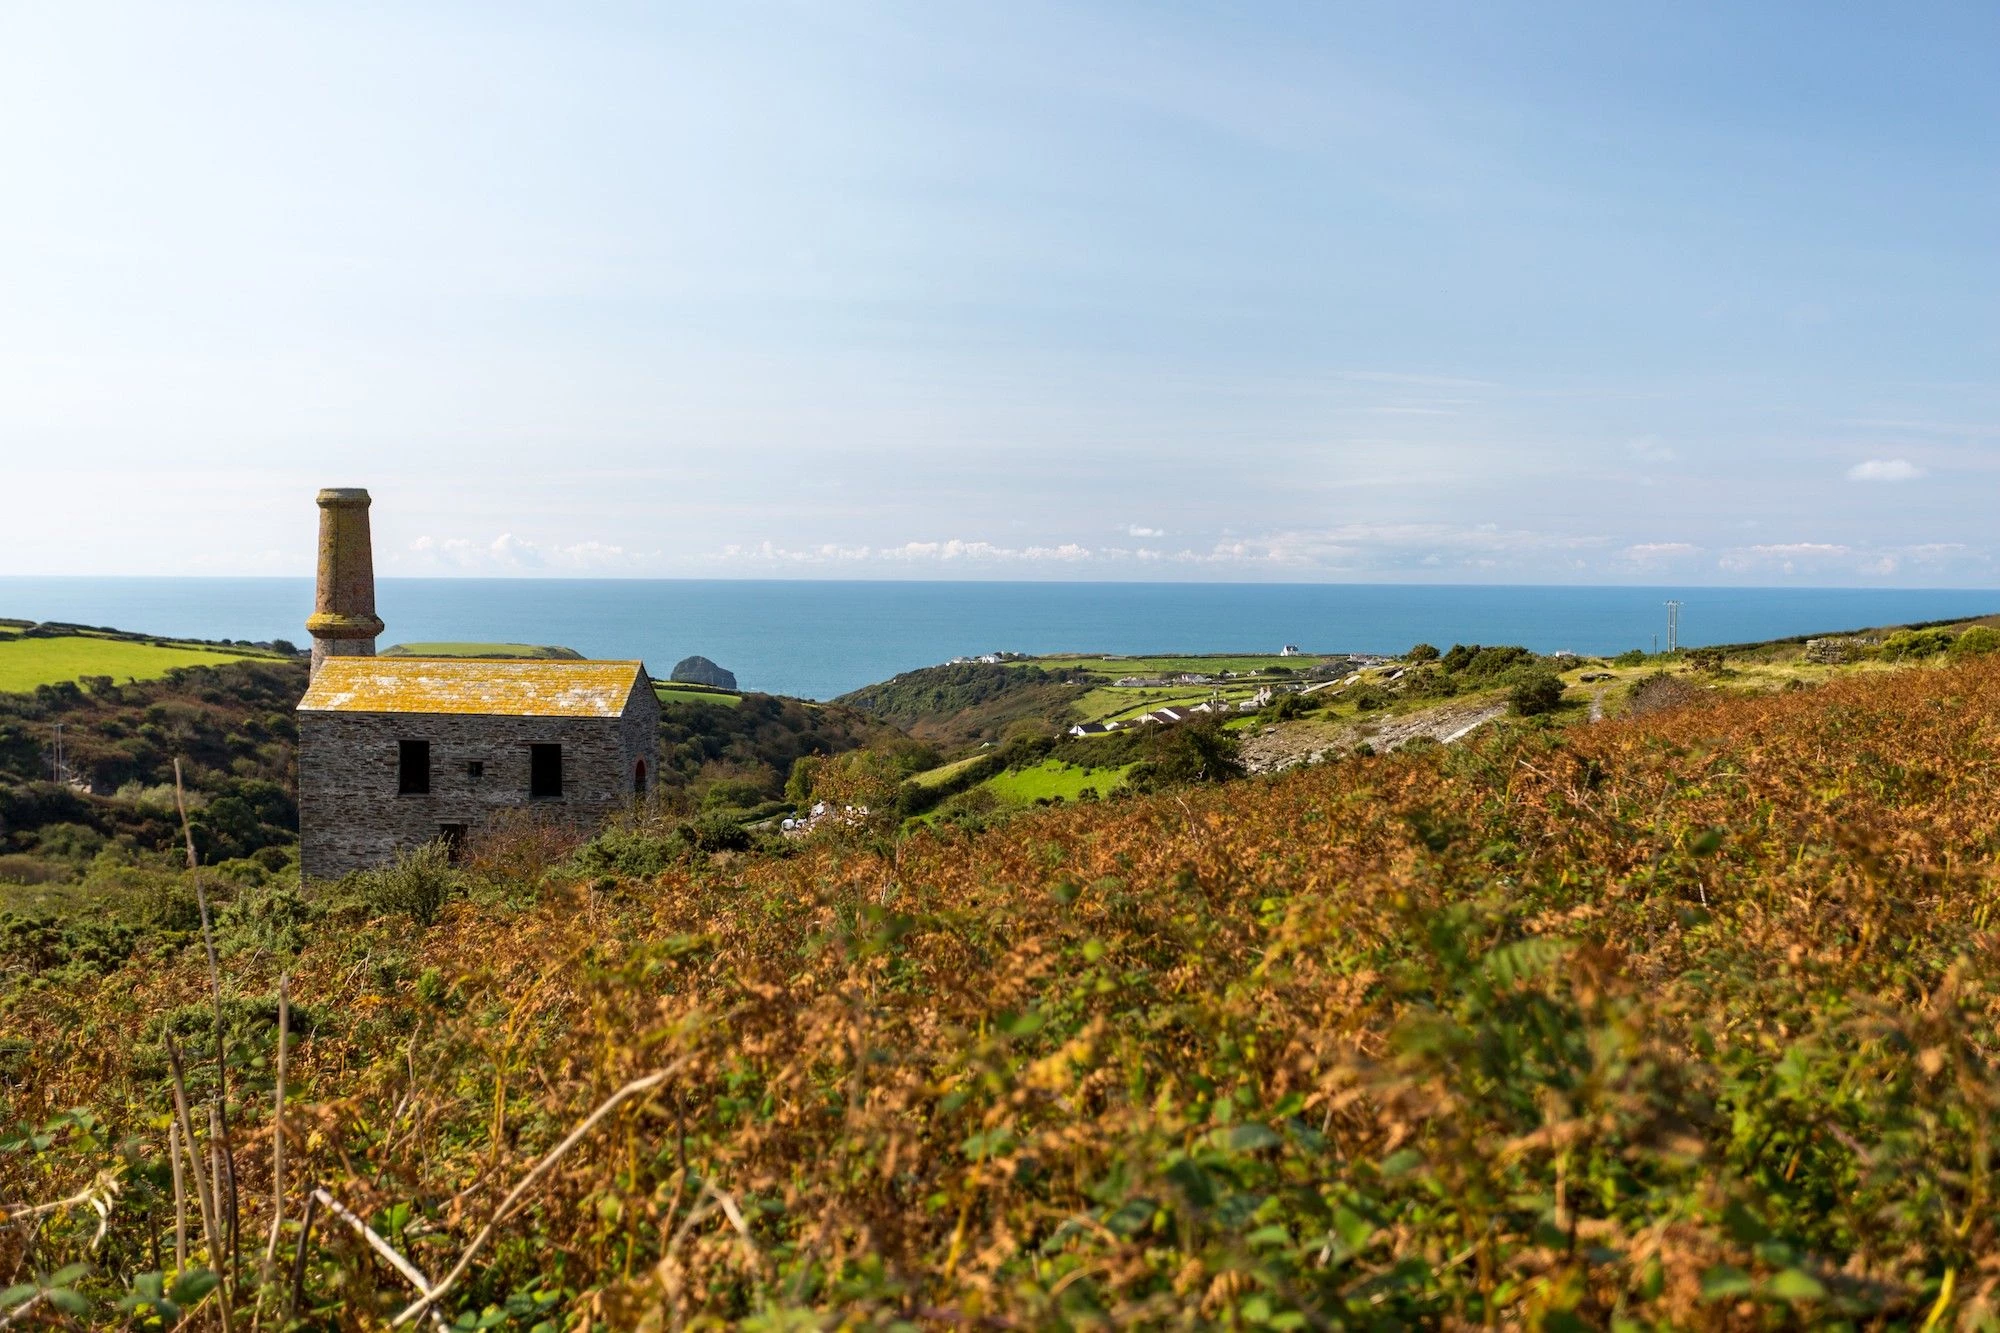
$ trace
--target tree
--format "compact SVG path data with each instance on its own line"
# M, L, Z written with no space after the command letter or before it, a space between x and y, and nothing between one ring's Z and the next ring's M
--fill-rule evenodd
M833 808L851 807L875 812L892 811L901 775L892 756L877 750L854 750L823 760L811 771L810 792L813 801L823 801Z
M1246 771L1240 759L1240 746L1237 738L1214 723L1190 723L1168 728L1159 739L1154 757L1133 771L1132 781L1142 789L1199 782L1222 782L1243 776Z
M1524 676L1514 687L1509 698L1514 712L1522 716L1540 715L1553 711L1559 704L1565 689L1563 682L1553 673L1539 672Z
M809 754L801 756L794 761L785 786L785 799L802 810L811 803L816 772L825 761L824 755Z
M1428 643L1421 642L1414 645L1406 655L1406 660L1414 664L1418 664L1436 661L1441 657L1440 651L1434 646Z

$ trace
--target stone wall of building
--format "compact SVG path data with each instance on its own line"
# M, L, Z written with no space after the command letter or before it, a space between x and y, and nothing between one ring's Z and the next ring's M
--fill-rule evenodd
M452 825L475 831L499 810L530 805L581 824L594 824L633 800L635 765L645 762L649 788L657 767L658 705L649 688L636 688L623 716L615 718L535 717L301 711L298 748L302 873L308 878L330 878L391 860L398 852L441 838ZM559 798L529 798L530 745L555 742L563 747L563 795ZM398 795L400 741L423 740L430 744L430 792L420 795Z

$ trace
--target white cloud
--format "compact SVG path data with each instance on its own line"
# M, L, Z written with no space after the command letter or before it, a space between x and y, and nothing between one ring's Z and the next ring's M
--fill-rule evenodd
M1167 536L1165 529L1137 524L1130 524L1127 528L1127 534L1134 538L1154 538Z
M950 539L921 541L913 540L892 547L846 546L830 543L798 548L785 547L766 541L752 545L732 544L722 548L709 563L767 563L803 566L873 562L961 564L1004 563L1073 563L1091 560L1098 553L1078 543L1009 547L981 540Z
M1700 548L1688 542L1637 543L1626 547L1621 553L1624 558L1637 562L1650 563L1687 557L1698 553Z
M397 556L392 562L403 569L445 569L475 573L513 572L574 573L597 572L631 572L642 568L659 553L637 553L620 546L593 540L571 544L545 545L506 532L486 543L461 538L438 538L424 534L409 542L406 556Z
M1916 479L1926 475L1925 470L1902 458L1892 459L1872 459L1856 464L1846 472L1847 480L1863 482L1900 482Z

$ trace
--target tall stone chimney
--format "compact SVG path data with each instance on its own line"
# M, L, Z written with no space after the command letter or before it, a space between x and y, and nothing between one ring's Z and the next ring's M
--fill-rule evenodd
M315 609L305 625L313 638L311 671L315 674L328 656L374 656L376 639L385 626L376 614L369 519L370 496L364 488L327 488L317 494L320 516Z

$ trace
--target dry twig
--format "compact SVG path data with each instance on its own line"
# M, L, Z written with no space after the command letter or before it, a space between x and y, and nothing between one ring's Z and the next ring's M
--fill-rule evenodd
M280 1240L283 1208L284 1141L283 1120L286 1086L289 1007L289 974L282 971L279 980L279 1012L276 1061L276 1083L272 1129L273 1144L272 1217L268 1240L260 1271L260 1286L269 1280Z
M197 1151L187 1104L184 1070L177 1044L168 1030L163 1036L169 1056L175 1100L175 1109L188 1162L194 1176L211 1264L219 1269L221 1262L218 1217L213 1190L203 1172ZM233 1333L232 1309L226 1282L219 1282L216 1291L225 1333Z
M428 1278L406 1258L368 1225L365 1221L344 1206L322 1187L314 1190L314 1197L354 1230L427 1301L434 1296L434 1290ZM438 1312L427 1304L426 1309L434 1325L442 1328L445 1324Z
M185 802L180 758L174 760L176 803L184 838L189 874L195 886L212 1000L218 1086L216 1105L219 1111L219 1132L215 1140L226 1168L229 1216L227 1241L230 1254L226 1270L218 1263L224 1285L234 1280L240 1218L235 1170L227 1115L228 1093L224 1012L209 908ZM223 1173L217 1173L215 1183L219 1220Z
M629 1082L612 1094L533 1167L503 1200L492 1217L464 1250L455 1265L439 1284L395 1316L391 1327L400 1326L428 1310L453 1287L519 1199L545 1176L562 1157L579 1142L606 1116L626 1099L657 1087L686 1067L690 1058L684 1056L665 1069Z
M185 1181L180 1140L180 1123L177 1117L169 1121L169 1152L173 1180L175 1211L176 1272L185 1271L187 1267L187 1239Z

